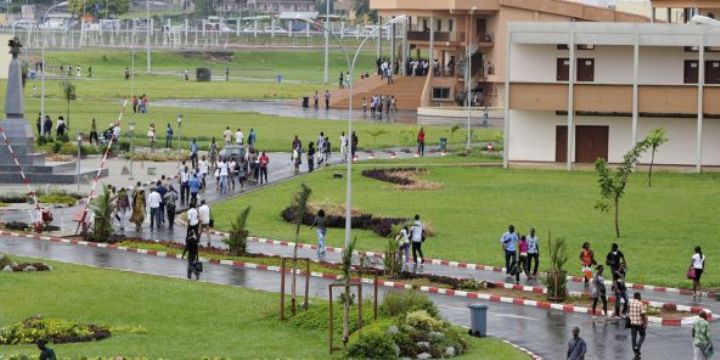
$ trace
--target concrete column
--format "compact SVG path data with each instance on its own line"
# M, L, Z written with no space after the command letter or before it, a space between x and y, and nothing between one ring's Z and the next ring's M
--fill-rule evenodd
M574 145L575 141L574 96L574 84L576 77L576 64L575 41L574 28L570 33L570 39L568 44L569 54L569 69L568 84L567 125L567 160L566 167L568 171L572 170L575 154L575 147Z
M377 36L376 57L377 59L381 58L382 54L382 26L383 20L381 16L378 17L376 36Z
M435 21L434 14L432 14L430 20L430 36L429 41L430 45L428 63L429 61L428 70L430 75L434 74L434 41L435 25Z
M672 20L671 18L672 14L672 8L667 8L666 11L667 21L669 24Z
M639 102L638 95L639 97L638 90L639 50L639 34L637 31L634 38L633 55L633 79L632 102L632 140L631 145L634 146L638 139L637 135L639 112L638 102Z
M401 76L406 76L407 72L406 68L408 59L408 44L407 39L408 25L407 20L402 23L402 30L403 34L402 39L402 50L401 59L402 63L401 66L402 72Z
M697 133L696 156L696 172L702 172L702 147L703 125L703 116L704 104L703 93L704 87L705 65L704 35L705 34L701 34L699 41L698 70L698 87L697 110Z
M510 87L511 55L512 33L508 32L506 37L505 62L505 71L504 94L504 125L503 168L507 169L509 165L509 156L510 134L510 123L511 119L510 114Z
M390 43L390 50L391 48L390 55L390 73L394 75L394 65L396 57L396 43L395 39L396 29L396 24L392 23L391 27L389 30L391 36Z

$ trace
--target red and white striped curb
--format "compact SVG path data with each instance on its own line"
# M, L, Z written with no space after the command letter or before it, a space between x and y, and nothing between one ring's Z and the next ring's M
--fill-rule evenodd
M472 299L476 299L495 302L532 307L548 310L555 310L572 313L590 314L593 312L588 308L576 306L570 304L554 303L493 295L482 293L426 286L414 287L410 284L399 281L393 281L378 279L378 285L380 286L398 289L416 289L423 292ZM0 235L34 239L82 246L111 249L153 256L179 259L180 255L159 251L119 246L115 244L98 243L54 237L15 232L0 231ZM229 266L247 268L265 271L273 271L278 272L282 269L278 266L258 264L231 260L201 259L210 263ZM664 319L659 317L649 316L648 321L664 326L676 326L689 325L696 320L696 316L680 319ZM343 279L342 275L331 274L311 271L309 275L313 277L335 280ZM373 284L375 279L365 278L352 278L352 281ZM297 270L297 274L305 275L304 271Z

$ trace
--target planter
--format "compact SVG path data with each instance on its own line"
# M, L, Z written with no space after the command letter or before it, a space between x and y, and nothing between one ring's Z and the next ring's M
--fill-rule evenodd
M546 280L547 292L547 300L554 302L561 302L567 299L568 295L567 288L567 271L563 270L555 270L548 272Z

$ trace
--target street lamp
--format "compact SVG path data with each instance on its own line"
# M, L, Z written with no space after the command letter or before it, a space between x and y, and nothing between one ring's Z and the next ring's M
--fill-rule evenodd
M77 147L78 151L77 152L76 173L76 178L77 190L79 193L80 189L80 169L81 149L83 137L83 136L82 132L77 131Z
M177 157L178 165L180 164L181 152L181 146L182 132L181 128L183 119L183 115L178 113L177 120L178 134L178 138L176 142L177 144L178 153Z
M134 140L135 122L130 122L128 123L129 127L129 131L131 139L130 146L130 169L129 180L134 180L133 174L133 170L134 152Z
M345 248L349 247L351 235L351 225L352 215L351 211L352 197L352 164L353 160L351 151L352 147L352 137L353 129L352 122L353 92L354 82L353 78L355 66L360 53L367 40L371 38L376 31L382 31L383 28L400 22L406 19L406 15L401 15L391 20L382 27L377 27L368 33L355 51L354 56L351 61L349 54L338 37L331 32L328 28L323 25L318 23L307 17L298 17L299 20L312 24L320 28L324 31L336 41L344 54L349 68L349 92L348 115L348 130L347 137L348 137L346 153L350 155L350 159L346 162L347 168L346 190L345 237Z
M708 25L718 27L720 27L720 21L706 16L698 15L696 15L692 17L690 21L696 24L704 25Z
M47 43L47 27L43 31L43 43L41 51L41 62L42 66L41 83L41 118L44 119L45 115L45 74L46 70L45 55L45 50ZM65 5L66 3L62 2L49 7L46 11L43 17L43 25L46 24L48 14L55 8L61 5Z
M149 0L146 0L146 20L147 24L146 25L146 40L147 62L147 73L150 74L151 72L151 33L152 29L151 28L150 9Z
M472 100L471 81L472 75L471 68L472 64L471 59L471 46L470 44L471 32L466 33L466 79L467 93L466 97L467 115L467 139L466 148L470 150L471 144L471 104ZM474 11L478 8L475 6L473 6L470 11L470 17L468 20L472 25L472 18Z

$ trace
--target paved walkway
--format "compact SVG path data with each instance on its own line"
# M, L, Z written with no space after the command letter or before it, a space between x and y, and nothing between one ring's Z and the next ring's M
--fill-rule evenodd
M500 303L489 303L488 331L490 335L506 339L531 350L548 359L563 359L567 347L565 343L573 326L579 326L583 337L588 341L590 354L586 359L631 359L629 332L619 325L593 321L585 315L517 306ZM179 278L184 278L185 262L177 259L154 257L108 249L85 247L25 238L1 237L0 242L0 251L20 256L28 256L85 265ZM279 273L210 264L204 265L203 281L251 288L274 292L279 291ZM691 349L689 329L650 326L644 352L646 359L686 359L691 357ZM447 319L459 325L469 325L467 304L480 301L432 294L430 296ZM312 277L310 292L313 297L326 298L327 285L331 281ZM367 285L364 290L365 296L372 296L371 288ZM381 288L381 296L388 290ZM715 342L720 341L720 337L716 335Z

